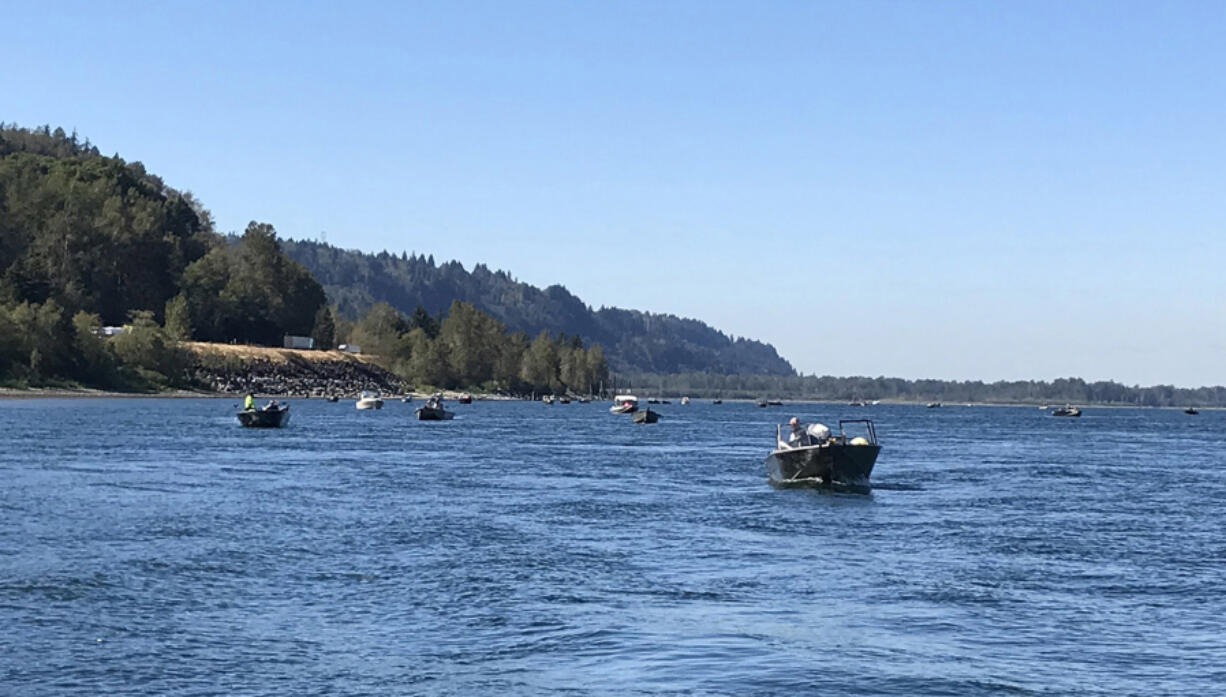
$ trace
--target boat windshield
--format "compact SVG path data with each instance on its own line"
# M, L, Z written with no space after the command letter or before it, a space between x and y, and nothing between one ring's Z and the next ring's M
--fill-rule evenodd
M866 419L839 420L837 434L824 424L813 422L799 422L794 426L790 424L777 424L777 448L782 449L840 444L860 445L877 444L875 429L871 421ZM848 434L847 425L853 425L852 433Z

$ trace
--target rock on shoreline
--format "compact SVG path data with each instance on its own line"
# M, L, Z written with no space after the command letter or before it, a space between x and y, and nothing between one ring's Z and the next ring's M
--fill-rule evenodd
M371 391L383 394L400 394L409 391L409 386L397 376L372 362L356 360L310 360L291 354L282 360L260 357L247 357L239 360L227 359L219 361L207 359L198 361L190 371L197 384L215 392L233 394L251 392L263 395L278 395L294 397L353 396L363 391Z

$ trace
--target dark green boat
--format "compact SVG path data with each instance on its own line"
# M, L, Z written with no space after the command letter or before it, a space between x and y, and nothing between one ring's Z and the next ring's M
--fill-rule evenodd
M245 410L237 412L237 417L242 427L255 428L280 428L289 424L289 405L263 407L259 409Z
M454 413L445 409L440 395L436 394L428 399L424 405L415 410L416 416L418 420L435 420L437 421L450 420L454 418Z
M767 457L765 462L770 482L777 486L841 486L867 490L870 486L870 476L881 448L878 442L872 421L865 419L839 420L839 433L833 434L825 425L798 423L794 426L785 424L778 427L776 447ZM849 437L846 429L848 424L861 424L864 432L863 436Z

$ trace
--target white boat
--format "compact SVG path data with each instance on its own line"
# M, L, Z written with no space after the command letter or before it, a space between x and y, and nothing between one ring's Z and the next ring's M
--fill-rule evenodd
M609 411L613 414L622 414L635 412L638 408L638 398L632 395L617 395L614 399L614 404Z
M368 392L362 392L356 403L356 408L360 410L381 409L383 405L383 400L376 393Z
M690 404L690 398L687 396L683 396L680 403L683 405L687 405Z

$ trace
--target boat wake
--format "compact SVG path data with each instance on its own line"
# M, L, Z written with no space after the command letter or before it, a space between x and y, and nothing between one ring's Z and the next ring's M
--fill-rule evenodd
M768 478L769 484L778 489L814 489L836 493L871 494L875 486L868 483L849 483L836 481L828 482L824 481L820 478L803 478L783 480Z
M923 491L924 487L920 485L916 484L893 482L877 482L872 485L875 490L900 491Z

